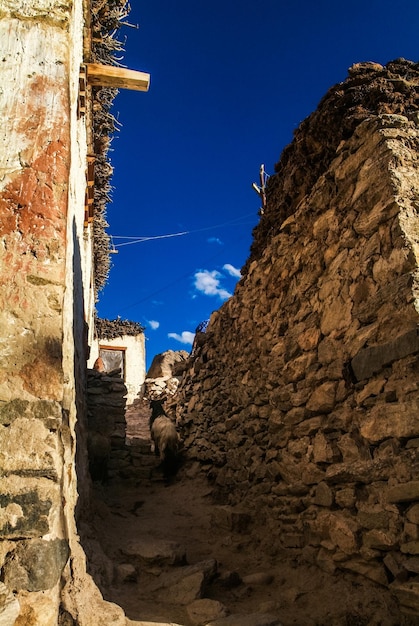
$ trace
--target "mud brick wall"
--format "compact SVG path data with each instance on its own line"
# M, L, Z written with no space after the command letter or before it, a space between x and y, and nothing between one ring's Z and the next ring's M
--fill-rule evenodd
M418 172L419 140L418 111L419 65L400 60L383 67L376 64L354 65L347 80L329 91L314 114L303 123L283 155L267 188L268 207L255 231L251 253L233 297L214 313L176 396L176 410L188 454L202 463L223 501L251 513L254 536L270 554L290 553L331 572L344 570L392 588L407 612L419 613L418 557L419 551L419 351L418 310L419 176Z

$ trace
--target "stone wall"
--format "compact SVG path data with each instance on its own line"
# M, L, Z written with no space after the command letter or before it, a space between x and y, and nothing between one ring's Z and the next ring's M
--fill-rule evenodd
M0 330L0 425L0 475L1 506L0 525L2 578L21 623L55 625L58 619L60 580L69 555L69 544L63 505L62 488L65 474L63 448L70 439L67 413L63 412L63 388L64 382L62 321L66 271L66 248L70 158L70 124L69 55L67 30L72 11L70 2L13 3L1 1L0 36L2 47L2 88L0 97L2 148L0 155Z
M104 601L86 570L86 556L80 544L79 527L80 514L86 515L89 501L89 482L86 447L87 438L85 396L87 346L86 325L93 313L91 293L92 251L91 228L83 228L87 141L85 121L78 113L79 70L83 59L83 35L87 6L82 0L0 0L0 37L2 52L2 88L0 92L1 129L0 174L0 564L1 573L0 616L1 623L50 626L61 623L94 626L98 623L126 624L122 609Z
M101 373L89 368L87 378L88 440L88 448L90 473L93 480L105 481L113 477L128 464L125 448L126 427L125 412L127 388L122 379L120 369L107 373Z
M106 484L121 479L135 484L143 479L148 479L152 476L156 463L156 455L152 454L148 423L148 418L144 421L144 413L149 415L150 411L148 401L141 399L136 400L134 404L127 406L128 390L122 379L120 369L107 373L101 373L95 370L89 369L87 375L88 444L89 468L92 480ZM134 413L138 420L138 413L141 413L141 425L137 424L134 428L136 435L132 435L133 426L131 422L131 434L127 423ZM90 552L88 544L86 549Z
M222 500L252 514L254 536L270 554L283 553L312 562L329 571L344 570L392 588L406 610L419 614L418 566L419 542L419 448L418 391L419 349L417 292L419 237L418 112L419 66L402 60L382 67L376 64L354 65L346 82L332 88L313 115L304 122L276 168L278 173L269 180L267 210L255 232L251 255L233 297L212 315L202 346L197 347L173 407L180 422L188 455L202 463Z

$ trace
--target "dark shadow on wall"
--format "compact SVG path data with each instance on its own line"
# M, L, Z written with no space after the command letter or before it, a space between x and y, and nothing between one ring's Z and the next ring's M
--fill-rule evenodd
M74 354L75 399L77 418L75 426L76 442L75 464L76 468L78 499L75 512L75 521L80 539L80 543L86 556L86 564L87 570L102 593L110 581L109 577L112 570L108 558L104 553L94 528L95 510L95 503L102 492L102 488L94 489L90 470L92 465L89 461L88 445L89 441L89 432L92 426L89 422L89 416L92 412L89 406L87 395L88 383L88 374L101 375L93 370L87 370L87 361L89 356L88 333L89 329L85 317L85 306L83 293L83 282L81 252L75 221L73 221L72 235L73 239L73 320ZM97 419L100 423L100 430L103 430L103 426L113 419L112 412L105 407L99 407ZM118 438L113 431L110 446L125 446L125 431L121 432ZM120 392L123 406L117 408L125 420L125 406L124 399L125 392ZM119 383L115 381L112 386Z
M75 511L75 521L81 545L86 556L86 564L87 572L91 574L97 586L100 587L100 576L94 573L99 569L94 564L98 557L96 553L101 550L94 538L94 532L91 526L93 517L93 493L92 482L89 470L88 450L87 385L87 360L89 355L88 336L88 328L85 317L85 304L84 300L81 250L75 221L73 220L72 236L73 240L73 283L72 287L73 299L74 370L76 417L75 431L76 441L75 462L76 470L78 499Z
M76 508L76 522L88 512L91 484L88 467L87 446L87 419L86 396L86 370L88 354L88 329L85 319L85 314L81 253L75 220L73 219L72 235L73 239L73 322L74 356L75 399L77 420L75 425L76 441L76 452L75 457L78 492L79 496Z

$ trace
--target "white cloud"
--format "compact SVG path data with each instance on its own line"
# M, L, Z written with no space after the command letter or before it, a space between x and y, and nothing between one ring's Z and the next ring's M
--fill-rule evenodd
M177 333L168 333L168 338L172 338L181 343L186 344L190 344L192 345L194 340L195 334L189 331L183 331L180 335Z
M229 298L232 294L225 289L221 287L220 282L221 274L215 270L211 271L207 270L198 270L195 274L195 288L206 295L211 296L217 296L224 300Z
M151 329L155 330L159 328L160 324L158 321L154 320L149 320L148 323L151 328Z
M237 278L241 278L241 273L239 269L234 267L233 265L226 263L228 264L224 264L223 269L227 271L230 275Z
M215 237L211 237L206 241L209 243L215 243L219 245L224 245L223 243L219 238Z

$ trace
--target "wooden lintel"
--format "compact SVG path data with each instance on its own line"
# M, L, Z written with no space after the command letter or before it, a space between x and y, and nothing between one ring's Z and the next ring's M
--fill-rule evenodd
M150 74L134 70L118 67L92 63L86 63L87 73L87 79L89 84L93 86L97 86L117 88L121 88L140 91L148 91L150 83Z

